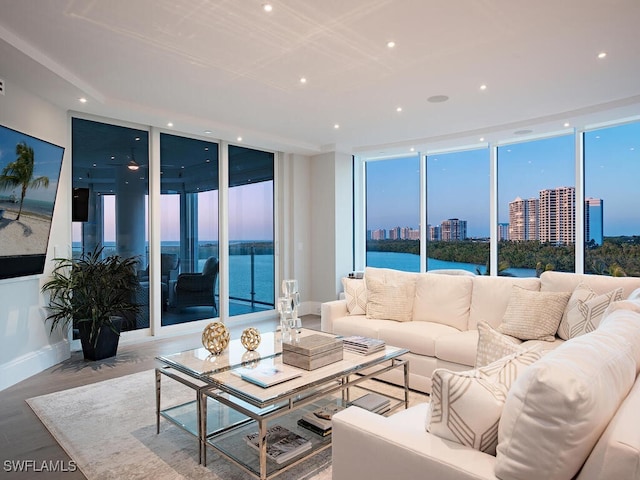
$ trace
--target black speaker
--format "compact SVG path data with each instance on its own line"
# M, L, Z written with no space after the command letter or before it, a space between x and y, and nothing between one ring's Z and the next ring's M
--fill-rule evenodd
M89 202L89 188L73 188L72 209L72 222L88 222Z

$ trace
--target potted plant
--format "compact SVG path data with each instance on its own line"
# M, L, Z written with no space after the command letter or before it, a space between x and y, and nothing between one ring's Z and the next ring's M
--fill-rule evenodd
M56 328L66 329L71 325L78 329L85 359L98 360L115 356L122 324L127 317L135 316L141 307L135 301L138 284L136 273L138 262L136 257L123 258L117 255L110 255L103 258L103 248L96 247L93 251L83 254L77 258L54 258L56 265L52 273L52 278L43 285L42 292L50 294L47 320L51 320L51 332Z

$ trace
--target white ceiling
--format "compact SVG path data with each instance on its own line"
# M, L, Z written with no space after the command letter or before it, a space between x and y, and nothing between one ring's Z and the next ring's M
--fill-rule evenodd
M531 130L532 136L563 129L565 121L577 128L640 115L640 0L272 0L273 12L265 13L259 0L0 0L0 78L26 87L66 109L164 128L170 120L174 131L234 141L240 135L246 145L309 154L330 150L374 155L457 146L517 138L516 131ZM429 96L448 95L447 102L430 103ZM389 40L397 42L394 49L386 47ZM596 58L604 50L607 58ZM87 104L77 102L84 95Z

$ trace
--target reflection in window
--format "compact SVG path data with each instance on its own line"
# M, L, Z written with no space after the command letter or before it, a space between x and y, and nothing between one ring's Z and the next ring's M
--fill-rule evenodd
M274 157L272 153L235 146L229 146L229 308L231 316L262 310L273 309L275 304L274 264Z
M427 196L427 253L428 257L427 270L448 269L461 269L479 273L485 273L489 262L489 212L490 188L489 169L489 149L480 149L427 156L426 180Z
M637 185L640 174L640 122L586 132L584 136L585 210L584 226L585 230L585 273L620 276L624 275L640 276L640 192Z
M419 160L417 155L413 157L366 162L366 201L367 209L366 228L367 232L366 255L366 266L388 268L416 272L420 271L420 220L419 207L420 203Z
M162 326L216 317L219 313L219 299L217 295L219 251L218 242L218 144L164 133L160 137L161 191L161 248L160 271L162 314Z
M498 244L498 273L519 276L535 276L546 270L573 272L575 264L575 153L574 136L559 136L550 138L498 147L498 214L502 240Z

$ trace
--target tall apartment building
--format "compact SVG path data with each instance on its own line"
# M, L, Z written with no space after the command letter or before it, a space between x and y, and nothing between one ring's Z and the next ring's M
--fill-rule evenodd
M370 236L368 237L372 240L384 240L387 238L385 229L375 229L377 230L370 231Z
M399 227L396 227L389 229L387 238L391 240L396 240L401 239L401 228Z
M441 240L440 227L439 225L430 225L430 224L426 227L428 228L427 233L428 241L439 241Z
M441 223L440 227L441 241L450 241L465 240L467 237L467 220L451 219L445 220Z
M499 223L498 226L498 239L499 241L503 241L510 240L509 234L509 230L510 224L508 223Z
M524 200L518 196L516 199L509 203L509 212L508 239L514 241L535 240L539 240L539 200L534 198Z
M604 237L603 224L603 199L587 198L585 201L585 240L588 242L592 240L598 245L602 245Z
M575 243L575 187L559 187L554 189L546 189L540 191L539 213L539 238L541 242L557 245L570 244Z

